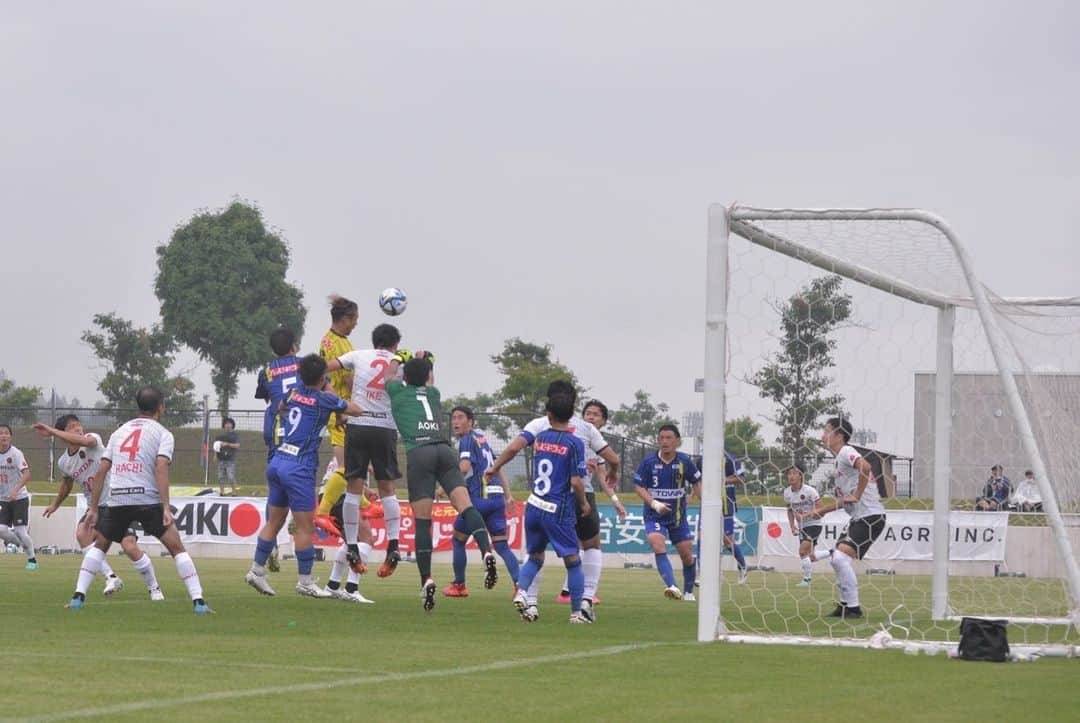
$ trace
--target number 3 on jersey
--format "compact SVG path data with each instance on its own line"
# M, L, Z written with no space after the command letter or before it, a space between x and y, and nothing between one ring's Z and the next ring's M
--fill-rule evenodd
M128 454L128 461L134 461L139 449L141 434L142 429L134 429L125 439L119 447L119 451L124 452Z

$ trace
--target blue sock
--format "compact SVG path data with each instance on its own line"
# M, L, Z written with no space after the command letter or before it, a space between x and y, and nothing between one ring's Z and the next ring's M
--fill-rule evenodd
M739 544L733 542L732 549L738 567L741 571L746 568L746 562Z
M453 564L454 578L453 582L456 584L464 584L467 564L466 542L460 541L455 536L452 540L452 547L453 555L452 560Z
M268 541L261 538L257 538L256 548L254 556L254 563L260 566L265 566L266 563L276 545L275 541Z
M693 564L683 567L684 583L684 592L688 593L692 593L694 589L694 585L696 577L696 572L697 560Z
M506 540L493 543L494 550L503 560L510 576L515 585L518 581L520 571L519 567L519 563L515 555L509 546Z
M300 575L310 575L312 571L315 559L315 551L313 546L305 549L300 549L294 550L298 565L298 570Z
M526 590L530 587L536 575L542 567L543 563L530 557L521 568L518 581L519 589Z
M580 611L584 592L584 573L580 558L574 562L566 564L567 574L567 582L571 598L571 608L574 613Z
M675 585L673 569L666 553L655 553L656 567L666 586L670 587Z

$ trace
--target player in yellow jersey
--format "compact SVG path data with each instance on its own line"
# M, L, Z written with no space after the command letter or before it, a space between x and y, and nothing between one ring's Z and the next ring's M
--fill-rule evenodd
M329 298L332 325L322 338L319 353L327 361L334 360L354 349L348 337L358 324L358 305L353 301L333 293ZM341 532L332 519L331 510L335 502L344 494L347 483L341 471L337 471L327 480L322 499L316 512L315 525L340 537ZM327 426L338 470L344 470L344 420L334 415ZM342 369L328 374L333 393L344 399L351 399L353 375L351 370Z

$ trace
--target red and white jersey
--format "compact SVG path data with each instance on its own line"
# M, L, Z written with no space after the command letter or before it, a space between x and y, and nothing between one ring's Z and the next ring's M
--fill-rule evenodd
M790 486L786 487L783 491L783 495L785 502L792 511L797 514L804 514L812 512L815 508L816 502L820 499L820 495L817 489L807 484L803 483L800 488L796 490ZM814 519L809 519L803 522L803 526L812 526L820 523L820 520Z
M835 471L836 499L841 500L846 496L855 494L859 481L859 473L855 463L862 457L851 445L845 445L836 453L835 464ZM843 507L853 520L873 515L884 514L885 510L880 499L876 483L871 479L868 483L858 503L845 503Z
M106 486L108 497L103 504L107 507L161 504L161 499L156 484L155 468L158 456L171 460L174 453L174 438L172 433L155 420L143 416L127 422L112 433L102 458L112 461Z
M583 441L587 456L592 452L592 457L586 459L598 457L598 453L609 446L598 429L578 415L574 415L568 422L568 431ZM541 432L551 428L550 420L546 416L533 419L525 426L524 431L528 431L534 438ZM592 474L588 474L584 479L586 493L593 493Z
M22 452L16 446L11 446L5 451L0 453L0 500L5 500L19 483L25 470L30 469ZM14 499L20 499L29 498L29 493L24 485Z
M352 401L363 409L362 415L348 418L347 422L354 425L378 427L396 430L389 396L385 388L387 370L394 357L394 353L384 349L351 351L337 358L344 367L353 371Z
M57 461L57 465L64 477L72 479L74 483L80 487L88 504L91 497L91 485L100 465L105 449L104 444L100 436L94 433L89 433L88 436L95 440L95 445L91 447L78 447L77 451L73 454L66 449ZM107 490L103 490L102 500L106 499L104 494Z

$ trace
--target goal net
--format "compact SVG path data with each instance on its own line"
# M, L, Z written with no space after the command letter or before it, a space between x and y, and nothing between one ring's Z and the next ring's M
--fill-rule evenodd
M1011 645L1032 646L1044 653L1080 654L1080 580L1076 551L1080 544L1080 299L1005 298L984 287L974 275L965 250L941 218L916 210L809 210L712 207L710 214L706 343L704 471L699 638L854 645L933 646L957 641L962 616L1007 619ZM788 503L805 504L812 486L827 504L834 499L836 461L821 441L822 424L832 416L852 423L851 443L870 464L871 480L887 507L884 530L854 567L863 616L830 617L839 599L830 558L805 564L806 549L833 549L850 519L842 509L814 521L788 517ZM749 550L750 573L739 583L730 557L721 557L724 480L712 473L725 448L742 466L736 539ZM819 535L816 542L800 543L802 530Z

